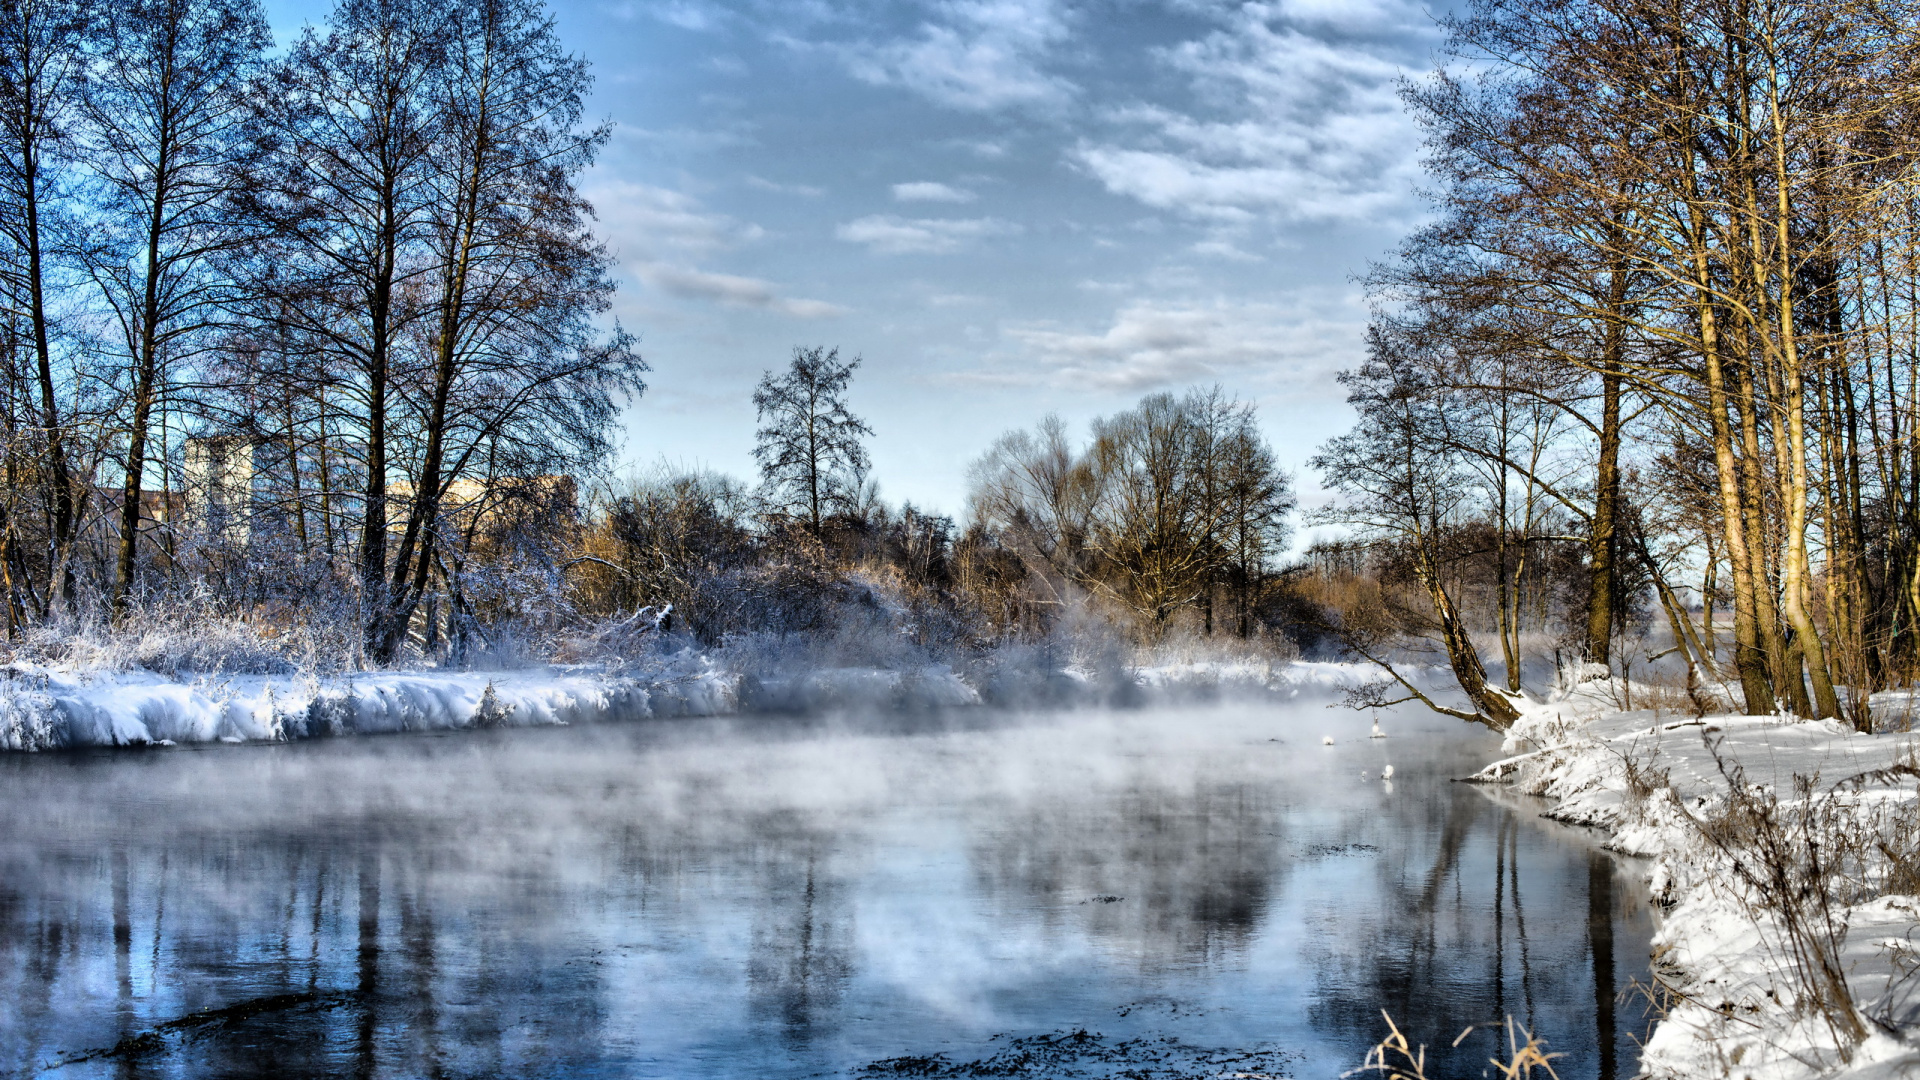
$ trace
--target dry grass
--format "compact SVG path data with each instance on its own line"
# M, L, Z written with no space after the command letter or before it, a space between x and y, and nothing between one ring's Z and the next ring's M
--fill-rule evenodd
M1346 1078L1370 1074L1389 1080L1427 1080L1425 1044L1415 1047L1387 1013L1382 1012L1390 1033L1371 1049L1364 1064L1358 1069L1342 1074ZM1494 1075L1504 1080L1533 1080L1537 1077L1559 1080L1550 1062L1564 1055L1547 1052L1545 1043L1508 1017L1505 1023L1507 1050L1504 1061L1498 1057L1490 1059ZM1453 1040L1452 1046L1457 1047L1475 1030L1471 1025Z
M1882 704L1879 711L1870 714L1872 732L1880 734L1893 733L1911 733L1916 731L1916 705L1920 703L1920 695L1910 690L1896 698ZM1865 708L1867 695L1848 691L1846 711L1853 716L1858 716Z
M1913 797L1885 797L1920 778L1920 764L1911 755L1891 766L1823 785L1819 777L1794 775L1784 796L1770 785L1750 783L1740 766L1721 755L1716 744L1713 752L1728 790L1724 799L1697 814L1675 799L1701 838L1730 867L1736 901L1756 923L1770 920L1779 933L1780 963L1789 976L1792 1006L1798 1014L1814 1016L1829 1032L1843 1063L1873 1026L1851 994L1842 957L1848 934L1847 907L1884 895L1910 893L1920 888L1920 802Z
M1658 766L1654 761L1641 761L1634 754L1621 754L1619 758L1623 765L1627 800L1629 807L1640 813L1654 798L1664 797L1673 790L1669 770Z
M1652 710L1657 718L1663 715L1682 715L1697 718L1726 711L1726 704L1712 691L1695 683L1689 674L1661 671L1634 678L1618 678L1612 681L1612 689L1616 704L1624 710Z

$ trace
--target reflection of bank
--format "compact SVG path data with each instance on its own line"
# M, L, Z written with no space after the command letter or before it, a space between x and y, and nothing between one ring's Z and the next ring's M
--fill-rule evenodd
M851 915L844 886L823 869L813 840L801 840L794 849L780 848L768 853L766 864L760 868L762 881L753 915L752 950L747 969L750 1011L757 1021L777 1023L789 1045L803 1045L839 1020L838 1009L850 971Z
M988 894L1039 900L1042 908L1080 912L1089 931L1136 954L1150 964L1215 960L1242 947L1263 923L1285 871L1282 815L1270 789L1255 783L1225 783L1184 789L1140 784L1095 800L1053 801L1034 807L996 833L992 844L975 848L973 866Z
M1321 996L1310 1011L1315 1025L1348 1047L1355 1062L1385 1033L1379 1018L1384 1009L1409 1037L1428 1046L1428 1076L1481 1077L1493 1052L1505 1049L1502 1021L1508 1017L1548 1041L1550 1050L1567 1054L1554 1063L1560 1080L1616 1080L1634 1073L1635 1045L1650 1025L1641 1003L1624 1003L1620 993L1637 973L1646 973L1650 919L1644 893L1590 834L1541 820L1539 800L1523 800L1502 789L1448 783L1444 772L1415 770L1404 781L1413 797L1384 801L1378 814L1353 818L1354 835L1371 839L1373 887L1353 892L1375 900L1340 912L1341 933L1312 939L1307 957L1320 972ZM1474 1031L1455 1046L1452 1040L1471 1024Z

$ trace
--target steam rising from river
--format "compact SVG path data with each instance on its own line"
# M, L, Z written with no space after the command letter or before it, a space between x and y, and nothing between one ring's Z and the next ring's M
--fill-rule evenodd
M0 770L0 999L0 1071L121 1042L202 1010L311 992L273 1018L277 1067L297 1058L322 1071L382 1068L507 1073L568 1062L613 1073L829 1072L923 1047L986 1045L993 1034L1103 1023L1106 1031L1172 1031L1194 1046L1277 1046L1278 1016L1304 1017L1329 964L1360 1020L1332 1024L1327 1061L1347 1055L1398 976L1380 977L1382 957L1409 955L1393 910L1426 903L1424 940L1459 938L1474 957L1487 882L1451 899L1425 884L1493 862L1470 842L1500 810L1477 793L1446 785L1486 751L1443 719L1387 717L1391 739L1368 740L1370 718L1314 700L1038 714L972 710L914 717L688 720L236 747L2 757ZM258 1066L259 1042L165 1031L172 1060L189 1071ZM1315 941L1298 919L1326 898L1364 925ZM1533 963L1578 962L1578 941L1535 945ZM1394 790L1377 777L1394 763Z

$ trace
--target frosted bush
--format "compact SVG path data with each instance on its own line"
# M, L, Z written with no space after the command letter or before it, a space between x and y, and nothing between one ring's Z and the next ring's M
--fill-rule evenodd
M63 746L66 742L64 726L54 700L46 691L46 678L9 671L4 681L0 681L0 750L35 751Z
M141 669L172 677L185 673L273 674L293 671L299 654L312 654L291 634L277 640L264 636L261 629L233 617L174 605L145 610L112 628L89 620L41 625L28 639L26 653L63 664L77 671L120 672Z

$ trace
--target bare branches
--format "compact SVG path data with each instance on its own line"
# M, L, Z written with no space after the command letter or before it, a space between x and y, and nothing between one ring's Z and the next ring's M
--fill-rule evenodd
M977 523L1024 564L1032 586L1056 607L1082 591L1104 600L1152 636L1163 635L1177 618L1193 615L1202 634L1215 633L1220 601L1231 605L1234 633L1247 638L1255 631L1255 608L1272 583L1269 563L1286 544L1288 515L1294 506L1291 482L1260 434L1253 408L1215 389L1149 396L1132 410L1098 421L1085 453L1075 453L1058 418L1044 420L1038 431L1005 434L971 470L971 507Z
M841 362L837 349L795 347L788 370L779 376L765 372L752 398L762 427L756 432L755 456L770 505L779 512L801 515L817 537L827 515L854 509L871 465L862 439L873 435L872 429L847 408L844 395L861 358Z
M1888 436L1914 430L1920 226L1913 192L1920 147L1906 121L1920 105L1920 38L1910 5L1677 3L1666 0L1484 0L1448 23L1447 67L1404 87L1405 101L1427 129L1436 218L1369 275L1378 306L1374 358L1355 377L1357 395L1388 366L1422 412L1412 428L1425 478L1387 502L1379 475L1346 512L1354 528L1405 532L1415 489L1448 490L1447 469L1472 478L1500 521L1525 523L1542 501L1583 526L1590 585L1580 650L1588 662L1606 664L1641 569L1698 574L1700 604L1732 603L1733 661L1749 710L1829 717L1842 711L1837 681L1871 689L1920 670L1920 559L1910 558L1920 526L1915 449ZM1706 464L1705 499L1664 482L1661 461ZM1652 583L1680 640L1693 634L1671 580ZM1321 459L1356 484L1354 443L1334 442ZM1664 532L1633 541L1645 558L1621 550L1635 516ZM1398 439L1408 425L1369 414L1362 426ZM1709 624L1691 653L1703 659L1717 650ZM1856 692L1847 707L1856 725L1871 725ZM1677 447L1674 454L1635 453L1635 442ZM1502 652L1512 668L1510 619Z

